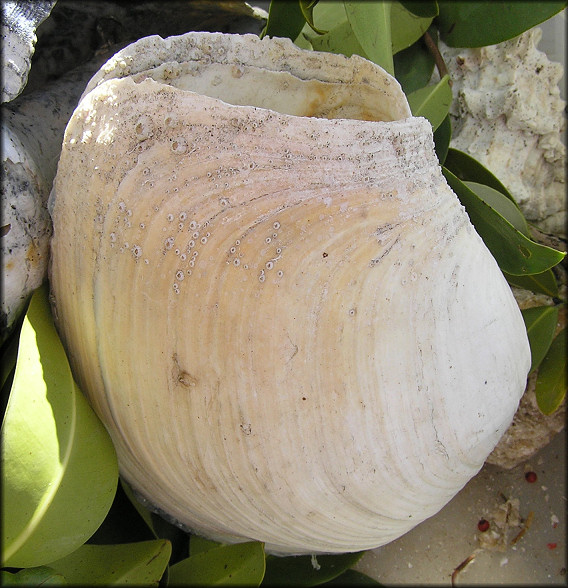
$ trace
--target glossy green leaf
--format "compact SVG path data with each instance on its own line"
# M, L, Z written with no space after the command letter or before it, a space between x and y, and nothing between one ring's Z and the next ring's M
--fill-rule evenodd
M136 510L140 516L144 521L146 525L151 531L156 539L158 537L153 528L151 512L137 500L135 495L131 487L121 478L120 481L120 486L132 505Z
M552 342L557 325L558 317L558 307L554 306L539 306L522 310L522 315L524 319L531 350L531 363L530 372L538 367L541 362L546 355Z
M131 543L111 545L84 545L72 553L50 564L53 569L64 576L69 584L77 586L114 585L132 585L157 586L167 567L171 552L171 546L168 540L161 539Z
M264 576L265 568L264 544L257 541L230 545L221 545L196 554L171 566L169 571L170 584L178 586L211 586L215 585L232 586L236 585L259 586Z
M421 39L408 48L393 55L393 59L395 76L401 85L406 95L427 85L431 78L435 63L433 56Z
M475 1L454 0L439 3L439 15L437 20L441 37L448 46L455 47L479 47L496 44L515 37L550 18L567 6L565 1L546 1L526 2L515 0L505 1L497 0Z
M487 185L499 191L510 199L517 206L516 200L504 185L485 167L477 160L466 153L453 148L449 148L445 163L445 167L449 170L462 181L472 181Z
M353 566L362 556L364 552L358 552L335 555L303 556L285 557L266 556L266 571L262 586L315 586L331 580L337 577Z
M48 586L60 586L67 585L67 581L61 574L54 571L51 567L44 566L36 567L23 569L15 573L4 571L0 572L0 581L2 586L24 586L28 588Z
M189 556L189 534L150 511L146 506L142 505L135 495L130 486L121 478L119 487L118 496L122 492L129 501L131 505L137 512L140 518L137 524L138 526L140 521L144 521L145 529L138 532L138 540L144 540L151 538L167 539L171 545L171 549L170 564L175 563ZM126 539L120 539L116 542L131 542L134 540L130 537ZM169 579L169 572L167 569L161 582ZM131 521L133 516L124 513ZM147 533L151 534L150 538ZM124 516L122 512L120 514Z
M358 41L354 35L349 22L346 20L325 34L311 39L311 44L314 50L321 51L325 51L335 53L339 53L349 57L354 54L366 57L366 55Z
M401 0L401 5L407 10L413 14L417 16L424 17L434 17L438 15L439 11L438 4L436 1L424 0L413 1L411 0Z
M222 544L202 537L197 535L192 535L190 541L190 547L189 552L190 556L192 556L202 552L208 551L211 549L222 546Z
M355 36L360 44L368 59L379 65L389 73L394 75L391 34L391 1L375 1L371 2L344 0L346 14Z
M462 182L471 189L477 195L515 227L519 231L526 236L530 238L530 232L524 216L518 207L506 196L501 192L491 187L481 183L469 181Z
M299 0L300 9L303 15L305 20L310 27L318 34L324 34L328 31L321 29L317 28L314 23L313 10L315 6L318 2L318 0Z
M301 9L299 2L286 0L271 0L269 7L267 23L260 35L261 39L266 36L271 37L286 37L295 40L302 30L306 22L305 17Z
M436 154L441 165L443 165L447 155L452 134L452 127L449 113L434 132L434 141Z
M335 0L320 0L313 8L313 16L314 24L318 29L323 30L330 31L337 26L344 22L348 22L344 4ZM320 36L310 27L306 24L302 32L310 39Z
M511 224L480 198L460 180L443 166L443 173L448 183L466 209L472 223L503 271L515 275L526 275L544 272L558 263L564 258L565 254L548 247L535 243L514 228Z
M175 563L189 556L189 551L190 535L177 526L155 513L151 511L139 501L130 486L121 478L121 483L119 487L135 509L148 530L154 538L167 539L171 544L172 552L170 560L170 564ZM148 538L146 533L139 533L139 540ZM126 542L124 539L120 542Z
M130 543L147 540L157 539L158 537L140 514L124 491L122 484L119 484L111 507L106 517L95 533L88 540L88 544L111 544Z
M49 306L47 289L44 285L34 293L22 327L15 376L2 427L2 533L3 565L14 567L31 567L44 565L75 550L94 533L105 517L112 503L118 481L118 470L115 452L108 434L74 383L67 359L53 323Z
M559 332L552 342L546 355L539 366L535 390L537 404L542 413L546 415L551 414L559 407L565 397L567 388L567 380L566 376L567 364L566 333L566 328Z
M551 297L557 297L559 293L558 285L555 277L553 271L549 269L544 272L536 274L524 276L514 276L505 272L503 272L506 278L511 285L538 293L544 294Z
M352 569L348 569L340 575L326 583L326 586L342 586L346 587L357 586L381 586L383 585L369 576L357 570Z
M0 364L0 388L4 388L5 385L12 376L15 368L19 342L19 329L15 332L11 333L11 334L2 345L2 352Z
M391 33L392 53L394 54L409 47L418 40L431 25L433 17L421 17L410 12L399 2L391 2Z
M311 39L306 36L304 32L304 30L302 30L302 31L294 41L295 45L298 47L309 51L314 50L314 48L312 44Z
M449 113L449 108L453 98L451 89L449 83L450 80L449 75L445 75L437 84L425 87L415 91L408 95L408 101L414 116L421 116L427 118L431 123L433 130L436 130Z

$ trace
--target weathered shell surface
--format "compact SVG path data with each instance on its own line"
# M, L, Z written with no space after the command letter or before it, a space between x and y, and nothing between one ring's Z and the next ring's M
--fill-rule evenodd
M8 1L2 2L2 47L3 51L2 102L10 101L20 94L26 84L36 41L36 29L49 15L57 0L35 0L34 2L16 1Z
M88 80L105 60L99 59L69 72L56 82L46 85L42 91L25 93L9 103L2 105L2 148L1 169L2 177L1 198L2 216L1 259L2 293L0 309L0 338L2 342L8 336L34 290L46 279L51 225L47 204L56 170L65 128L70 117Z
M31 294L46 278L51 223L46 206L55 173L65 127L88 80L101 65L130 39L158 32L169 35L195 28L218 26L233 31L261 29L263 22L259 13L243 2L221 3L211 0L195 0L189 4L182 0L169 1L167 12L161 9L161 2L122 3L87 0L57 3L53 0L3 2L3 101L10 101L2 106L2 202L1 265L0 342L8 337L26 305ZM120 42L120 47L110 46L113 41ZM32 54L34 58L34 69L30 70ZM177 12L177 18L173 21L170 15Z
M2 342L7 337L13 324L23 309L32 291L41 285L46 276L49 245L48 241L51 234L51 221L45 205L49 191L43 183L37 166L7 121L2 120L2 172L3 176L1 205L3 234L1 240L2 295L0 311L0 332Z
M526 217L544 231L559 235L566 235L566 148L562 140L566 126L565 103L560 96L559 82L564 74L562 65L548 60L547 55L537 49L542 33L538 27L514 39L492 46L475 49L456 49L440 44L440 48L451 73L455 99L452 105L453 127L452 146L473 156L494 173L514 195Z
M525 386L530 357L521 313L501 272L441 174L427 120L413 117L397 81L364 59L301 51L285 40L195 33L178 38L147 38L124 50L95 76L67 128L53 194L52 284L55 316L77 378L114 440L123 476L142 495L189 528L220 541L262 540L269 551L281 554L355 551L375 547L397 538L446 504L479 469L509 424Z

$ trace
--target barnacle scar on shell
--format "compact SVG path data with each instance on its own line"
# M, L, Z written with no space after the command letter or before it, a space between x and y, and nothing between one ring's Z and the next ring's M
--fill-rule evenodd
M67 128L51 201L54 228L51 274L56 320L77 379L115 442L122 475L138 494L192 531L222 542L260 540L275 554L355 552L388 543L438 511L475 475L511 421L526 382L530 356L523 320L505 279L443 177L434 150L430 124L413 116L396 80L365 59L300 50L287 40L212 33L189 33L180 37L142 39L119 52L92 78Z

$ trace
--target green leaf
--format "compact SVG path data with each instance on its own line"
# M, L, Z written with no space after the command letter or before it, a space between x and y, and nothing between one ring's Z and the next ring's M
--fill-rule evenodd
M19 338L20 328L11 333L10 335L2 345L2 351L0 367L0 388L4 388L5 385L13 375L16 363L19 342Z
M450 147L446 158L445 167L449 170L456 176L463 181L472 181L487 185L497 190L506 196L517 206L516 200L504 185L485 167L478 161L466 153Z
M281 0L271 0L269 7L269 13L266 25L260 35L261 39L266 36L271 37L286 37L295 40L302 30L306 22L305 17L301 9L299 2L295 1Z
M303 15L305 20L312 30L318 34L323 34L327 32L326 30L320 29L315 26L313 18L313 9L317 4L319 0L299 0L300 9Z
M419 39L427 31L431 24L433 19L432 17L420 17L410 12L399 2L391 2L391 33L392 53L394 54L409 47Z
M564 258L565 254L548 247L535 243L518 231L505 219L485 202L444 166L442 170L448 183L466 209L472 223L499 265L502 271L515 275L526 275L540 273L554 266Z
M431 86L427 86L415 91L408 95L408 101L414 116L423 116L429 120L434 130L441 124L448 114L450 105L453 99L451 89L449 83L450 80L449 75L445 75L437 84Z
M152 513L136 499L136 497L130 485L121 478L120 481L120 487L126 496L129 500L131 504L136 510L147 526L153 534L154 538L158 538L158 536L155 532L152 522Z
M355 36L360 44L368 59L380 66L393 76L394 70L392 54L391 27L391 1L376 1L372 2L344 0L346 14Z
M443 165L447 155L452 134L452 128L449 113L434 132L435 151L441 165Z
M537 404L542 413L546 415L551 414L559 407L565 397L567 387L566 370L567 366L566 329L564 328L557 335L552 342L548 351L541 363L538 372L535 390Z
M364 552L358 552L335 555L301 556L284 557L266 556L266 571L262 586L315 586L336 578L359 561Z
M146 526L147 531L138 531L138 541L153 538L167 539L171 545L170 565L189 557L189 533L187 533L175 525L167 521L141 504L128 484L122 479L119 487L124 495L130 502ZM122 539L114 542L130 542L134 539L128 538L127 540ZM168 570L164 576L168 577ZM148 532L152 534L148 538Z
M321 0L313 7L313 19L318 29L330 31L339 25L347 21L347 17L344 4L335 0ZM320 36L306 23L303 29L302 33L311 40Z
M196 555L196 554L207 551L213 548L219 547L223 545L219 543L202 537L197 535L192 535L190 541L190 556Z
M524 216L516 205L506 196L501 192L491 187L481 183L469 181L462 182L467 186L479 197L483 200L517 229L521 233L530 238L530 232Z
M441 37L448 46L455 47L479 47L496 44L515 37L527 30L547 20L566 7L566 1L547 1L529 2L490 0L470 2L470 1L439 2L439 15L437 20Z
M407 95L427 85L431 78L435 63L435 61L431 53L427 48L424 42L421 40L415 43L408 48L393 55L394 69L396 78L402 86L403 90Z
M331 580L324 585L329 586L372 586L381 586L383 585L369 576L363 573L353 569L348 569L340 575L332 580Z
M89 544L110 544L131 543L158 538L151 527L147 524L146 520L141 516L125 492L122 483L119 484L111 507L106 517L95 533L88 541Z
M23 586L27 587L58 586L67 585L66 579L60 574L56 572L51 568L46 566L42 566L23 569L15 573L10 573L6 571L0 572L0 580L2 586Z
M114 545L84 545L65 557L51 563L50 567L65 577L68 583L76 586L115 585L122 585L129 584L134 585L157 586L167 567L171 552L171 546L168 540L161 539Z
M311 39L311 43L314 50L321 51L325 51L335 53L339 53L349 57L354 54L366 57L365 53L354 35L349 22L346 20L325 34Z
M436 1L422 0L417 1L407 0L401 0L401 5L407 10L413 14L417 16L424 17L434 17L438 15L439 11L438 4Z
M556 330L559 312L558 307L552 306L539 306L522 310L522 314L525 324L531 350L531 363L530 372L538 367L548 351Z
M153 529L159 538L169 540L172 546L172 556L170 560L170 564L189 557L189 545L190 535L174 524L168 521L156 513L152 512L151 515Z
M235 585L259 586L263 578L265 570L264 544L257 541L230 545L221 545L198 553L170 567L170 584L178 586L203 586L222 585L226 586Z
M559 293L558 285L553 272L549 269L544 272L536 274L524 276L514 276L505 272L503 272L507 280L511 285L537 293L541 293L551 297L557 297Z
M66 356L54 326L49 306L47 286L43 286L34 293L22 327L15 376L2 427L2 533L3 565L13 567L32 567L44 565L75 550L94 533L105 517L112 503L118 481L118 469L115 451L107 432L92 410L74 382Z

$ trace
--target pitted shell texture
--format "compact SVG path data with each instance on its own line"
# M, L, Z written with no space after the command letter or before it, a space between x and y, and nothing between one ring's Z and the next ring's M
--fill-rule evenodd
M123 477L144 497L190 529L220 541L263 540L268 551L279 554L348 552L376 547L398 537L440 509L476 474L512 419L525 385L530 360L523 320L505 279L440 172L428 121L413 117L396 80L366 60L298 50L289 41L193 32L180 38L146 38L119 53L92 81L68 126L52 198L54 230L51 273L56 319L78 381L114 440Z

